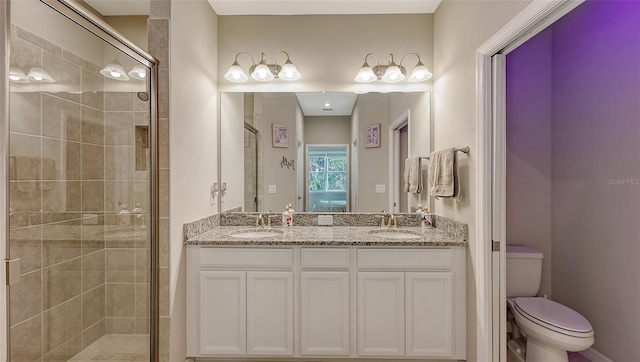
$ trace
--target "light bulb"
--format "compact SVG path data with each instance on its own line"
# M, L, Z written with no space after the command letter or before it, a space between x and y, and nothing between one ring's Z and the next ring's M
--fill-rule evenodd
M110 75L113 77L117 78L121 77L121 73L118 73L120 72L114 70L110 70Z
M13 81L17 81L21 79L21 77L13 75L11 75L10 74L9 79Z

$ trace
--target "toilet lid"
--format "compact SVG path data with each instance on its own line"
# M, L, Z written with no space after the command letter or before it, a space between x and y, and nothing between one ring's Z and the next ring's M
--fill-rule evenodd
M548 324L563 330L571 332L584 333L592 332L592 327L588 320L577 312L563 305L545 298L537 297L532 297L528 298L515 298L515 304L519 310L529 317Z

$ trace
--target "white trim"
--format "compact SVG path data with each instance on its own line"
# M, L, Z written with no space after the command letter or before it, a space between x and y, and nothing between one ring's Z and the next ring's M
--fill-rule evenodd
M400 151L400 141L399 130L404 126L409 124L410 110L408 109L391 123L389 127L389 164L392 171L389 174L389 212L394 213L398 213L399 203L399 199L401 196L401 186L402 182L397 179L400 172L400 166L398 162ZM398 200L398 201L394 207L394 200Z
M588 349L580 352L580 354L587 358L592 362L613 362L613 360L612 360L606 356L595 349L594 348L590 348Z
M492 339L492 282L492 256L491 247L492 225L491 207L492 183L492 107L491 84L492 80L491 63L491 56L500 52L514 48L515 44L520 44L583 2L585 0L532 0L534 1L476 50L476 107L477 153L476 214L476 249L475 272L476 276L477 348L477 361L498 361L500 356L493 356Z

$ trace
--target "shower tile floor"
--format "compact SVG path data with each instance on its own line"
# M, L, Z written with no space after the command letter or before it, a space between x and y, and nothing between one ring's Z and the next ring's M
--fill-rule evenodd
M149 361L149 335L113 335L106 335L102 337L69 360L70 361L78 362L82 361L101 362L139 361Z

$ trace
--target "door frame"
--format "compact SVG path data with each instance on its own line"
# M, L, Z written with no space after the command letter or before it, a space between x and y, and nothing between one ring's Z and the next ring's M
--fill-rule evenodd
M309 204L310 195L309 197L309 161L308 163L309 155L309 148L314 147L344 147L346 155L347 163L347 185L345 197L346 201L346 212L350 212L350 186L351 182L350 179L351 175L349 171L351 166L350 144L305 144L304 175L305 184L304 187L305 198L304 203L305 209L304 207L305 212L311 212L309 209L310 205Z
M477 144L476 211L476 300L477 322L476 338L477 359L481 361L506 361L506 298L505 272L506 252L505 248L506 228L505 192L504 183L506 176L506 121L504 109L506 68L501 58L528 40L586 0L533 0L528 6L476 50L476 140ZM500 54L493 66L493 56ZM499 275L493 275L494 269Z
M388 209L390 213L398 213L399 205L399 200L401 196L402 175L399 175L400 171L399 157L400 151L400 129L405 126L410 127L410 109L408 109L393 121L391 123L389 127L389 163L390 167L389 178L389 205ZM411 138L409 137L408 145L410 151L410 146ZM406 195L408 204L409 204L409 194Z

